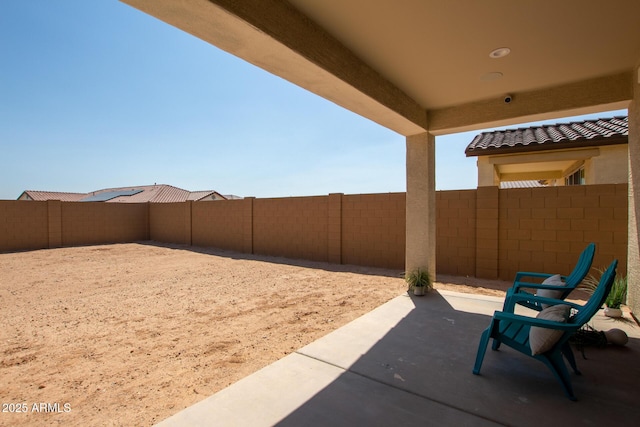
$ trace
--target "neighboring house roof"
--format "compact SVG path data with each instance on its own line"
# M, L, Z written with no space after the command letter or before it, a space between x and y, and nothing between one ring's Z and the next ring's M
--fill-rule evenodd
M83 198L87 196L85 193L72 193L60 192L38 191L27 190L20 195L17 200L33 200L37 201L50 200L73 201L78 201Z
M550 184L545 180L522 180L520 181L501 181L499 187L502 189L531 188L537 188L546 187Z
M158 203L183 202L189 200L218 200L226 198L213 190L205 191L192 192L169 185L150 185L145 186L126 187L103 189L88 193L64 193L41 191L34 191L28 190L22 193L18 200L54 200L71 201L92 202L129 203L147 203L145 202Z
M477 135L467 147L465 153L468 157L498 154L527 152L554 149L587 147L628 143L628 118L624 116L604 119L599 119L559 124L513 129L491 132L485 132Z
M189 196L188 200L199 201L204 199L213 200L223 200L228 198L217 192L208 190L206 191L201 191L191 192Z
M188 200L190 192L186 190L168 185L150 185L148 186L126 187L100 190L90 194L99 195L105 193L112 193L117 196L105 201L116 203L144 203L148 202L155 203L161 203L182 202ZM131 194L127 194L126 191L131 191Z

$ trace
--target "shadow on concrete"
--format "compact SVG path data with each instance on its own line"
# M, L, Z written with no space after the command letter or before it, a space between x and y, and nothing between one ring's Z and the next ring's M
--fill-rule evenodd
M640 425L640 405L637 391L640 378L640 341L636 333L626 347L586 348L586 361L575 351L582 376L571 375L578 402L573 402L566 398L560 385L547 367L504 346L498 352L488 348L480 376L472 374L480 334L488 325L494 307L488 306L483 314L465 311L470 302L434 293L422 298L411 297L415 307L367 351L351 364L341 348L331 349L331 338L326 337L302 349L298 353L344 369L341 375L279 422L278 426L311 426L400 425L404 426L495 425L523 426ZM340 345L341 340L333 340L333 345Z

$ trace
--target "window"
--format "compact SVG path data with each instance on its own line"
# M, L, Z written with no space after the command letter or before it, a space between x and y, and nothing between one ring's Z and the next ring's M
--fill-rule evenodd
M566 177L565 178L565 185L569 186L572 185L584 185L585 183L585 179L584 168L582 167Z

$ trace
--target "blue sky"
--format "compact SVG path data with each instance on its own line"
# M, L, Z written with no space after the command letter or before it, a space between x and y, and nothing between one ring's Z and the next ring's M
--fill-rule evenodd
M1 0L0 11L0 199L15 199L25 190L84 192L105 188L165 183L189 190L211 190L243 196L270 197L317 195L339 192L348 194L405 191L405 141L404 137L253 66L202 41L115 0ZM477 187L475 158L465 158L464 149L478 131L436 138L436 187L441 190ZM627 113L623 110L600 117Z

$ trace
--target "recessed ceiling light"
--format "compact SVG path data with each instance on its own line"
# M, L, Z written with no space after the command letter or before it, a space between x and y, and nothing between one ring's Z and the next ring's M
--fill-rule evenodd
M499 72L490 72L480 76L480 80L483 81L491 81L496 80L502 77L503 77L503 73Z
M506 56L511 52L510 48L506 47L503 47L495 49L489 54L490 58L501 58Z

